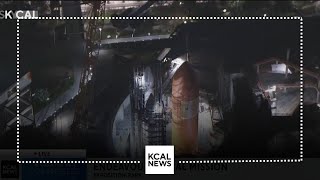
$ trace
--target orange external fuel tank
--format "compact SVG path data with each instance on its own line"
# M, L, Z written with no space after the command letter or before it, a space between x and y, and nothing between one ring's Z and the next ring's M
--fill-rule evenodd
M187 62L184 62L181 66L176 72L173 77L172 82L172 143L175 147L175 153L178 155L196 154L198 147L198 119L199 97L199 87L197 79L195 73Z

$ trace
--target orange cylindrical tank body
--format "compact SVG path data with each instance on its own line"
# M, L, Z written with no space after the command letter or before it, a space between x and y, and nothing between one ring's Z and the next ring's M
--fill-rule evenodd
M198 147L198 118L199 96L199 88L197 79L195 73L187 62L184 62L181 66L176 72L173 77L172 82L172 143L175 147L175 153L178 155L196 154Z

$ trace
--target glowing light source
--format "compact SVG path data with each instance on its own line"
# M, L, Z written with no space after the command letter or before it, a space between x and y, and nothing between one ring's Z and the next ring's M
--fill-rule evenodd
M270 87L266 90L264 91L267 92L272 92L276 91L276 85L274 85Z
M287 68L286 64L282 63L283 64L273 64L271 65L272 69L272 73L276 73L285 74L286 72L286 68ZM290 74L292 74L291 69L290 71L289 67L287 73Z

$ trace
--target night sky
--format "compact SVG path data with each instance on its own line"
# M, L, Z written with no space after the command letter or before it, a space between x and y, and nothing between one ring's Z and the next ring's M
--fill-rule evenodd
M189 31L190 47L194 49L210 48L215 49L217 53L225 59L231 64L240 64L253 63L264 58L275 56L285 56L286 52L286 48L291 48L294 52L299 50L299 20L213 20L211 21L205 20L195 24L191 23L181 27L178 31L183 37L185 31Z
M16 20L0 20L0 63L1 61L0 70L0 93L6 89L16 81L16 28Z

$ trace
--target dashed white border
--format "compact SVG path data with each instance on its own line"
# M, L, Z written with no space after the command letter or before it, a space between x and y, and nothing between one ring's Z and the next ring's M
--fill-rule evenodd
M300 159L256 159L258 160L250 159L216 160L179 160L178 163L272 163L295 162L303 162L303 18L298 16L290 17L273 17L269 16L247 17L225 17L221 16L213 17L209 16L203 17L165 17L166 16L158 17L154 17L149 17L40 17L26 18L29 19L39 19L43 20L58 19L68 20L85 19L121 19L152 20L300 20L300 83ZM58 163L140 163L140 161L125 161L112 160L108 161L104 160L94 161L87 160L83 161L61 161L57 160L43 161L21 161L19 153L19 94L19 78L20 80L19 71L19 61L20 63L19 54L19 19L17 19L17 162L20 163Z
M19 163L19 130L20 114L19 105L20 107L19 99L20 93L19 95L20 86L19 88L20 74L20 65L19 67L20 59L20 53L19 49L20 41L20 36L19 27L20 29L19 19L17 19L16 22L16 50L17 70L17 89L16 87L17 95L16 93L17 97L17 130L17 159Z
M303 104L304 98L303 93L304 89L303 78L303 18L301 18L300 21L300 56L300 159L303 160Z
M140 161L133 161L127 160L129 161L123 160L100 160L94 161L86 160L76 161L70 160L66 161L58 160L48 160L44 161L42 160L22 161L18 160L19 163L23 163L25 164L30 163L39 164L44 163L42 164L48 163L52 164L59 163L64 164L68 163L68 164L72 163L85 164L93 163L97 163L102 164L100 163L107 164L118 164L125 163L130 164L128 163L135 164L140 163Z
M218 16L214 17L210 16L198 16L194 17L194 16L187 17L183 17L171 16L172 17L166 16L160 16L162 17L156 16L152 16L130 17L126 16L114 17L71 17L65 16L67 17L41 17L23 18L20 19L39 19L44 20L57 19L61 19L65 20L65 19L69 20L84 19L124 19L143 20L220 20L260 20L264 19L281 20L290 20L294 19L299 20L297 19L302 19L302 17L296 16L285 17L265 16L258 16L252 17L254 16L241 17L233 16L235 17Z

